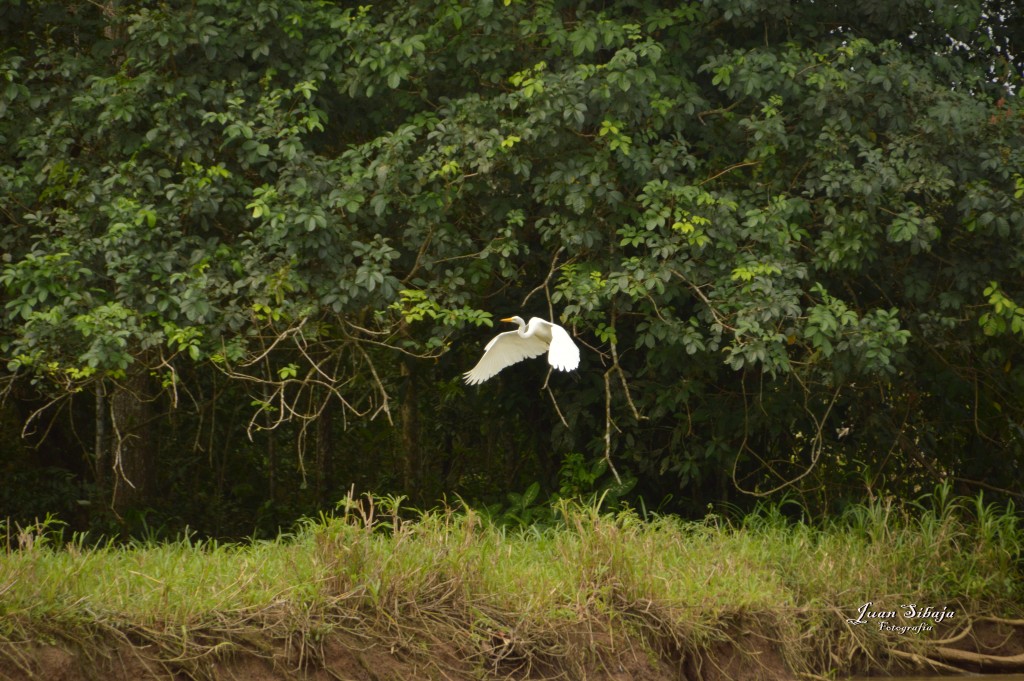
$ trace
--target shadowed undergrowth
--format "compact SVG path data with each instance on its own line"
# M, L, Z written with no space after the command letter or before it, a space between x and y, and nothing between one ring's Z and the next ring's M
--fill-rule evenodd
M688 678L766 678L887 669L908 665L1013 668L1009 657L967 645L981 622L996 623L1019 635L1022 582L1019 569L1024 533L1014 511L986 505L982 499L953 499L944 488L919 503L901 506L881 502L855 507L837 520L815 525L787 519L778 505L734 523L712 515L698 523L665 516L642 519L632 511L605 514L593 507L560 504L555 526L508 530L469 509L430 511L408 520L392 499L348 503L337 516L308 521L278 541L229 544L183 539L174 543L90 546L79 536L67 542L44 526L8 530L0 570L0 674L17 679L44 673L35 653L51 645L68 652L81 670L109 670L127 655L150 676L179 674L196 679L233 678L225 670L242 658L256 658L273 670L271 677L402 678L413 669L423 678L614 678L628 658L635 678L663 679L668 672ZM895 634L872 622L858 626L848 622L869 601L873 608L898 610L907 604L952 609L957 614L919 633ZM383 653L390 666L371 661Z

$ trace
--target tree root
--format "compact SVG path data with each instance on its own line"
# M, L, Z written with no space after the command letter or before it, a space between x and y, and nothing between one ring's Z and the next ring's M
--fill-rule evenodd
M1015 671L1024 670L1024 653L1008 656L999 656L980 653L943 646L939 646L931 653L949 662L956 662L973 665L988 669L997 669L1001 671Z
M931 658L921 654L892 649L887 653L894 657L912 662L917 666L922 668L926 668L932 671L941 671L954 672L959 674L963 673L963 669Z
M950 647L949 644L962 640L973 630L975 622L989 622L999 625L1014 627L1024 627L1024 619L1009 619L992 616L982 616L969 620L962 631L949 638L933 642L925 654L892 649L887 652L894 657L907 660L916 664L930 667L937 670L962 672L980 670L1005 672L1024 671L1024 653L1009 655L995 655Z

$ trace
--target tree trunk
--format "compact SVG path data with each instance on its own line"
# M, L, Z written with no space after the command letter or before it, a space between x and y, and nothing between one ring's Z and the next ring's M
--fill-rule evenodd
M405 380L402 391L400 411L403 472L402 481L404 493L415 503L422 502L421 493L422 473L421 469L419 433L417 374L413 362L407 359L401 364L401 372Z
M264 413L265 417L266 453L266 459L268 483L268 497L272 507L276 512L277 490L277 464L276 439L276 433L273 428L274 418L272 413L269 410ZM271 399L271 391L269 385L264 384L264 401L269 403Z
M328 501L327 497L330 489L332 440L332 425L333 405L329 395L317 419L316 426L316 485L315 489L317 502L322 508Z
M149 501L154 475L155 445L153 441L151 424L152 400L147 389L149 382L148 370L138 362L131 367L123 382L117 384L109 398L110 431L109 468L111 472L112 507L119 517L127 511L140 509Z
M110 489L109 463L108 459L109 449L109 436L107 426L107 412L108 400L106 387L103 381L99 381L95 385L94 391L95 399L94 426L95 432L92 468L97 487L105 498Z

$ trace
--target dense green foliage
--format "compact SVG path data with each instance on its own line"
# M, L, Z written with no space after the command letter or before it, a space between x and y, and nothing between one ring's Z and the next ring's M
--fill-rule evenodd
M249 532L256 512L263 528L356 488L402 492L425 504L448 492L491 503L538 481L543 491L591 492L612 480L611 469L595 476L589 462L608 457L649 501L686 511L779 488L794 489L818 509L872 492L901 493L938 478L1014 490L1024 459L1024 123L1020 107L1020 8L942 0L850 3L751 0L578 2L462 0L357 4L307 0L77 3L3 0L0 16L0 350L6 363L3 471L24 485L3 491L3 514L45 511L34 488L45 481L68 513L76 497L128 511L149 508L212 532ZM500 316L519 313L558 317L585 347L580 371L545 381L540 363L519 367L476 389L459 383ZM25 447L8 444L27 421Z

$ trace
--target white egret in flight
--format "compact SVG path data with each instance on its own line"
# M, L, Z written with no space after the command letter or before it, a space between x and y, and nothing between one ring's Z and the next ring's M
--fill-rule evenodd
M528 324L518 315L500 320L517 324L519 329L498 334L484 347L484 354L474 368L464 374L466 384L474 385L481 383L489 379L505 368L526 359L547 353L549 365L564 372L577 369L580 359L580 351L564 328L551 322L537 317L531 318Z

